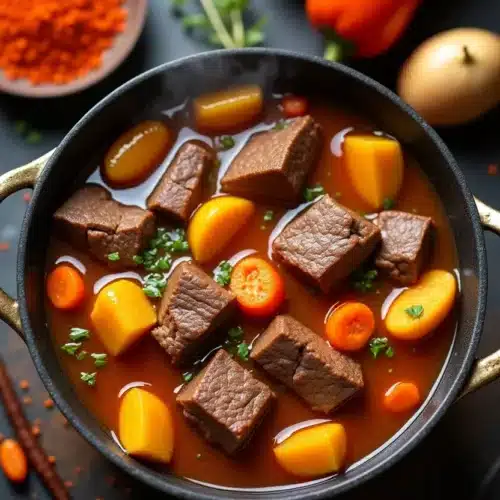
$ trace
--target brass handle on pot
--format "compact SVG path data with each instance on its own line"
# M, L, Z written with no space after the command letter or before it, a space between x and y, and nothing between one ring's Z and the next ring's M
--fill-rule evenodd
M53 151L52 151L26 165L10 171L0 176L0 203L10 195L24 188L33 188L40 173L51 155ZM4 321L23 338L22 328L17 301L8 295L4 290L0 288L0 319Z
M500 349L487 357L477 360L474 365L468 381L460 397L470 393L484 386L490 382L500 377ZM495 210L476 198L475 200L482 225L487 229L492 231L500 235L500 211Z

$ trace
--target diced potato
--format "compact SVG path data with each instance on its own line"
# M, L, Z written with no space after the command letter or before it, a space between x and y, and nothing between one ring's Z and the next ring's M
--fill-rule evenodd
M211 199L200 207L195 213L190 222L188 229L188 237L189 245L195 260L201 263L208 262L218 254L244 225L248 222L255 212L255 206L252 202L242 198L231 196L222 196Z
M364 136L348 135L345 139L343 157L344 164L353 187L357 194L367 205L370 210L376 211L383 207L385 200L394 200L397 196L403 182L404 162L402 150L398 141L383 137L373 136Z
M170 462L173 453L174 439L173 423L169 408L156 396L141 388L132 388L125 394L121 403L119 415L119 437L121 443L129 454L141 458L164 463Z
M156 312L139 285L124 279L113 282L102 289L96 299L91 314L91 319L97 334L110 354L117 356L151 329L157 322Z
M454 304L457 288L456 280L453 274L443 270L431 270L424 274L417 284L404 291L392 304L385 319L385 325L389 333L396 338L404 340L412 340L419 339L427 335L437 328L450 312Z
M283 468L292 474L302 477L313 477L336 472L342 468L345 460L347 441L346 433L342 424L336 423L325 423L298 431L276 446L273 451L278 462Z
M103 176L110 185L118 187L128 187L141 183L155 169L159 166L172 146L172 134L166 125L160 121L143 121L123 134L115 141L106 154L103 166Z
M195 117L195 121L197 128L201 130L222 133L230 132L239 127L247 124L258 117L261 113L263 108L263 98L261 88L255 85L247 85L219 92L203 95L195 99L193 104Z

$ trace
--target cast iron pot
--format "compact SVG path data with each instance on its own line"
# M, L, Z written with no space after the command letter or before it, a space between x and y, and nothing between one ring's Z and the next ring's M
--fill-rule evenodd
M18 299L14 300L0 290L0 316L24 338L39 374L51 396L65 416L91 444L115 464L135 478L173 496L194 499L310 499L329 498L362 482L389 467L421 441L458 397L482 386L500 375L500 351L476 362L475 353L482 330L486 304L487 270L482 225L497 232L500 228L500 214L473 198L453 157L435 132L409 107L385 87L350 68L319 59L276 50L244 49L205 53L163 65L135 78L112 93L85 115L68 134L57 149L32 163L0 176L0 201L20 188L33 187L34 193L22 226L17 269ZM237 83L259 83L266 93L294 92L345 103L371 119L381 129L395 136L418 160L432 182L444 205L453 231L459 256L460 294L458 327L450 353L429 396L418 412L389 442L341 475L301 485L270 489L239 490L213 487L158 473L129 457L115 444L110 435L82 405L59 364L46 322L44 304L44 271L51 215L78 183L83 181L99 162L106 147L114 137L140 119L181 104L188 98Z

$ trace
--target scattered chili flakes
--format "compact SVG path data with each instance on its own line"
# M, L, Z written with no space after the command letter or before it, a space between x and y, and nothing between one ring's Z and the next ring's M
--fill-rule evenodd
M23 195L23 200L27 203L29 203L31 200L31 193L29 192L25 192Z
M30 386L29 381L24 379L19 382L19 387L23 390L29 390Z
M23 402L25 405L29 405L32 404L32 398L30 396L27 396L23 397Z
M52 409L54 407L54 403L52 399L48 398L43 403L45 408L48 409Z
M496 164L491 164L489 165L488 166L488 175L493 175L491 176L497 175L498 171L498 165Z
M51 465L52 463L52 465L56 463L56 457L51 455L52 456L48 456L48 460Z
M5 242L0 242L0 252L4 252L9 250L10 246L10 244L11 243L3 241Z
M33 425L32 428L32 432L33 436L37 437L41 435L41 431L39 426L37 425Z
M73 481L69 480L65 481L64 482L64 486L65 484L66 488L72 488L74 485Z

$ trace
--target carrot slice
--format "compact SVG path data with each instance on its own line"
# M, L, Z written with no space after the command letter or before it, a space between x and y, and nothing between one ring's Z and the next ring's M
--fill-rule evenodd
M373 313L369 307L362 303L358 302L347 302L334 310L330 315L326 324L326 334L329 341L336 349L347 351L355 351L364 347L373 333L375 328L375 321Z
M292 118L306 115L308 110L308 103L307 99L297 96L289 95L282 98L282 106L284 115L288 118Z
M258 257L249 257L239 262L234 268L231 276L230 289L236 295L237 301L242 311L250 316L257 317L264 317L269 316L277 312L285 298L285 289L283 280L280 275L273 266L263 259Z
M416 384L409 382L397 382L388 389L384 395L383 403L386 409L396 413L409 411L419 405L421 399L420 392Z
M71 309L75 308L81 304L84 298L85 292L85 287L83 279L77 270L70 266L66 265L60 265L53 270L48 276L46 285L47 289L47 295L54 306L59 309Z

